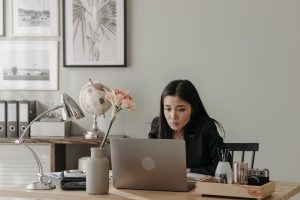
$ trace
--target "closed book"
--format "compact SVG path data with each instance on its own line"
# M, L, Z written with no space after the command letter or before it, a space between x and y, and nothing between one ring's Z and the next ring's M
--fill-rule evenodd
M81 177L68 177L64 176L64 173L66 172L62 172L61 175L60 188L64 190L86 190L86 178L85 174Z

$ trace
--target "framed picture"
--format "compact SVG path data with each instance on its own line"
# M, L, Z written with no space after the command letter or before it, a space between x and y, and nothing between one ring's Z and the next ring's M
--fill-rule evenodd
M7 90L58 90L58 46L57 41L0 41L0 89Z
M125 0L63 0L64 22L64 67L122 67L126 66L126 39L125 35L126 31Z
M0 36L4 36L4 4L3 0L0 0Z
M58 0L13 0L12 7L12 35L15 36L58 36Z

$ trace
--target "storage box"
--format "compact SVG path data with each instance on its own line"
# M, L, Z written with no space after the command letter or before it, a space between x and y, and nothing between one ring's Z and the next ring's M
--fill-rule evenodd
M201 195L223 196L228 197L250 198L257 199L263 199L269 196L274 192L275 192L275 183L274 181L270 181L270 182L261 186L244 185L232 184L226 184L218 183L215 178L212 177L198 182L196 184L196 192Z
M41 121L37 122L34 122L31 127L30 133L31 137L50 137L57 136L66 137L70 136L71 128L71 121L63 121L59 122L51 121Z

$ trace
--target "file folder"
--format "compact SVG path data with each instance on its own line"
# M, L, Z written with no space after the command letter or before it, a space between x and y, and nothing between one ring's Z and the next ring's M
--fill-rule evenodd
M7 102L4 100L0 100L0 137L6 137L6 125L7 121L6 118Z
M14 100L11 100L7 101L7 137L18 137L18 102Z
M30 122L37 117L37 101L33 100L31 101L29 101L29 122Z
M18 118L18 123L19 129L18 127L19 132L19 136L22 135L22 134L31 121L36 117L36 101L35 101L22 100L18 102L18 109L19 113ZM26 133L24 137L30 137L30 128Z

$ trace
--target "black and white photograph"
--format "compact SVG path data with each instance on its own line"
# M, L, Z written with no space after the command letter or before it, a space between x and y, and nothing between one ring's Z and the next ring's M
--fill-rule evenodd
M47 50L23 50L13 49L8 52L7 62L8 64L4 67L3 68L3 80L42 80L49 81L49 66L44 64L49 62L49 58ZM19 59L15 59L16 56ZM42 63L40 62L43 61Z
M3 0L0 0L0 36L4 36L4 4Z
M13 28L12 32L14 36L58 36L58 7L57 0L13 0L13 14L12 18L13 22Z
M124 66L126 65L125 38L125 0L65 0L63 9L64 13L64 67L103 67Z
M30 41L32 42L24 41L0 41L0 69L1 67L0 76L0 89L23 90L57 90L58 88L57 80L58 80L57 74L58 66L58 49L56 41Z

